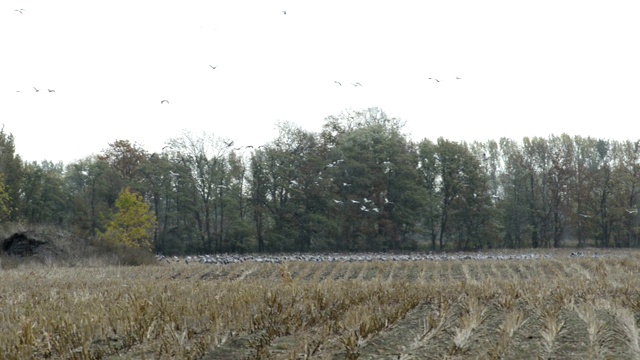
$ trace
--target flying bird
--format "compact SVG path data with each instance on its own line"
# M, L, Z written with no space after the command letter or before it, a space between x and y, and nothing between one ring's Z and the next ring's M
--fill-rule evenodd
M632 214L634 214L638 212L638 210L636 209L625 209L627 213Z
M169 101L167 100L163 100L162 99L161 104L165 103L169 104Z
M352 83L352 84L354 87L361 86L363 85L358 82L355 83Z
M343 202L339 200L334 199L334 201L333 199L334 203L339 204L343 204Z
M431 80L435 80L436 82L440 82L440 80L436 78L428 78Z
M217 68L217 64L216 66L209 65L211 68L215 70Z
M456 79L462 79L460 77L456 77Z
M50 92L55 92L55 90L53 89L48 89L47 88L48 92L52 93Z
M352 200L350 201L354 204L359 204L360 202L356 200Z
M39 92L41 90L36 88L37 87L33 87L35 91L35 92Z
M231 142L224 142L224 143L227 147L231 147L234 143L234 141L229 141Z
M282 11L285 16L287 13L286 11Z
M15 9L17 10L13 10L20 13L20 14L24 14L22 13L27 10L24 9Z
M340 82L336 81L333 82L337 84L340 86L342 86L342 84Z

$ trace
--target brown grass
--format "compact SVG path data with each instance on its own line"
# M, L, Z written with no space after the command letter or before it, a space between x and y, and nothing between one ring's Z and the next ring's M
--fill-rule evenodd
M636 319L640 317L639 253L626 251L609 258L561 258L557 259L430 262L314 263L260 264L251 262L229 265L186 264L182 263L132 267L49 266L38 263L24 264L17 262L0 272L0 353L3 359L45 358L90 359L121 357L132 359L288 359L311 358L323 359L424 358L553 358L576 359L632 358L640 356L640 330Z

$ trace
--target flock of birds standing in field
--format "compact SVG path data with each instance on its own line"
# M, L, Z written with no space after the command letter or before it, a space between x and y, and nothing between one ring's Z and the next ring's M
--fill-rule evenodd
M198 255L181 257L173 256L156 255L157 261L161 263L176 264L214 264L222 265L237 264L246 262L279 264L293 262L388 262L443 261L454 261L473 260L477 261L490 260L531 260L570 257L568 258L599 258L623 256L623 254L612 254L593 252L581 252L566 253L527 253L511 253L505 252L485 253L481 252L475 253L438 253L430 252L403 254L377 253L362 253L352 254L334 253L324 254L316 253L276 254L267 255L263 254L249 254L245 255L233 254Z

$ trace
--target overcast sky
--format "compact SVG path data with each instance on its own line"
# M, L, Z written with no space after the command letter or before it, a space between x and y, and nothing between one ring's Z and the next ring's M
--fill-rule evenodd
M18 153L26 160L72 161L100 151L117 138L137 142L150 151L159 151L168 139L180 136L183 129L198 133L205 132L246 145L264 143L274 138L277 120L294 122L309 130L319 131L326 117L350 108L380 107L390 116L405 119L410 137L469 141L565 133L622 140L639 138L640 100L639 2L635 1L491 0L449 1L216 1L132 1L2 0L0 7L0 122L16 139Z

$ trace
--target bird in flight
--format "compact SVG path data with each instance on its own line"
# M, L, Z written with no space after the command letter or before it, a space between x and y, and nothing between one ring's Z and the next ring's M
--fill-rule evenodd
M462 79L460 77L456 77L456 79Z
M39 92L41 90L36 88L37 87L33 87L35 91L35 92Z
M234 143L234 141L229 141L231 142L224 142L224 143L227 147L231 147Z
M217 64L216 66L209 65L211 68L215 70L217 68Z
M55 90L53 89L48 89L47 88L48 92L52 93L50 92L55 92Z
M358 82L354 83L351 84L355 87L361 86L363 85Z
M340 86L342 86L342 84L340 82L336 81L333 82L337 84Z
M20 13L20 14L24 14L22 13L27 10L24 9L15 9L17 10L13 10Z
M440 80L436 78L428 78L431 80L435 80L436 82L440 82Z
M165 103L169 104L169 101L167 100L163 100L162 99L161 104Z
M282 11L285 16L287 13L286 11Z

